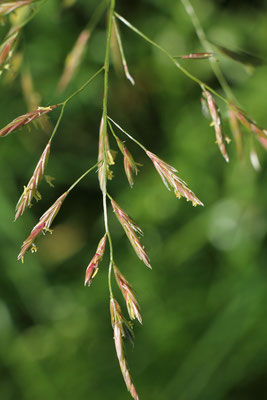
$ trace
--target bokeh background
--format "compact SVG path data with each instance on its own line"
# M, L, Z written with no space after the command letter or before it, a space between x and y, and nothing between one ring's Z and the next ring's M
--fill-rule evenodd
M126 57L136 84L133 88L123 75L111 67L110 80L109 113L114 119L152 151L177 168L181 176L206 205L197 208L167 191L150 162L136 144L126 141L137 162L144 164L131 190L125 177L120 153L113 168L115 177L109 184L109 192L145 231L144 241L154 269L149 271L137 258L110 209L109 214L116 263L135 289L141 306L144 325L134 324L136 339L135 347L125 344L129 365L140 398L147 400L246 400L267 398L267 276L266 272L267 216L267 154L247 131L243 131L244 155L239 161L233 141L229 145L230 164L226 164L215 143L214 131L201 111L199 87L185 76L162 54L125 27L120 25ZM110 323L107 279L108 257L106 253L98 274L90 288L83 286L85 270L103 233L102 201L95 172L86 177L66 200L54 223L54 233L40 239L38 254L26 256L24 265L15 260L20 246L40 216L71 183L96 161L98 133L102 105L103 79L99 76L92 84L69 103L53 144L47 174L55 178L55 187L51 189L44 180L39 188L43 198L14 224L14 208L23 188L28 181L58 117L58 109L51 113L44 130L37 124L1 139L0 154L0 398L4 400L105 399L129 399L117 362ZM28 110L25 98L25 83L31 76L36 103L45 106L63 100L85 82L104 62L106 17L104 15L89 41L81 65L65 92L60 94L56 89L67 55L80 32L88 22L99 1L56 1L48 0L37 15L23 30L10 70L2 74L0 104L1 127ZM216 52L218 62L241 105L262 126L267 128L267 66L267 1L224 1L192 0L208 38L231 49L241 49L259 56L263 63L255 68L247 67ZM175 55L203 51L190 20L180 1L164 0L118 1L117 10L145 33ZM208 61L182 61L191 72L221 92ZM250 146L255 146L262 168L256 172L249 161ZM225 106L219 102L225 131L231 138ZM10 26L8 17L0 32L2 39ZM123 304L119 291L115 289L118 300ZM116 150L116 145L111 139L111 147Z

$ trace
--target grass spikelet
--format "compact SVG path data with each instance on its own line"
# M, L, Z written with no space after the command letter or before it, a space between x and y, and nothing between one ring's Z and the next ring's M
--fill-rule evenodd
M234 112L230 107L228 111L230 127L235 141L237 152L239 159L241 160L243 156L243 149L242 134L238 120L235 113Z
M23 243L19 254L17 258L23 262L25 253L31 248L31 252L36 252L37 248L34 243L34 242L41 232L45 233L48 232L52 233L50 227L53 221L60 209L62 204L69 192L69 191L64 192L55 202L40 218L38 223L34 227L31 232L29 236Z
M165 186L170 190L169 185L174 188L174 192L177 198L183 197L192 202L193 206L202 205L203 207L203 204L191 190L187 186L185 182L176 175L178 171L172 166L168 164L161 159L157 156L149 151L146 151L146 153L150 159L151 159Z
M114 330L114 337L115 347L122 374L127 388L134 400L139 400L139 398L134 385L131 379L131 378L127 365L126 360L123 349L122 335L119 323L115 321Z
M141 317L139 305L134 294L133 290L131 286L124 276L123 276L118 268L113 263L113 269L116 280L119 287L125 300L128 312L129 315L132 320L136 318L137 318L140 323L142 324L142 317Z
M116 136L117 143L120 150L123 155L124 159L124 168L126 176L131 187L133 187L134 182L133 177L133 172L136 176L138 172L139 171L136 165L141 165L136 163L135 162L131 154L128 150L127 148L121 140Z
M113 172L110 170L109 165L114 165L114 161L113 152L110 150L108 136L107 132L106 131L105 138L105 149L104 147L103 138L104 134L103 129L103 118L101 118L101 120L99 132L99 141L98 158L98 162L100 162L104 160L104 153L108 154L107 155L107 161L106 172L104 169L104 165L101 165L98 170L98 174L99 184L102 191L103 189L105 174L107 175L107 179L111 180L113 177Z
M16 206L16 211L15 220L22 215L27 207L31 207L31 202L34 197L37 201L41 199L41 195L38 191L38 186L43 177L45 168L49 157L50 151L50 141L45 148L39 160L32 176L26 187L24 187L24 191L21 196Z
M19 32L18 28L14 27L10 29L4 42L0 47L0 74L2 73L4 69L8 69L9 67L9 62L13 55L14 50L18 37Z
M174 56L174 58L188 59L197 60L210 59L208 58L214 57L214 54L209 52L203 52L201 53L192 53L185 55L178 56Z
M130 374L127 365L123 347L123 337L127 337L132 341L133 337L132 329L130 325L123 316L119 305L117 301L112 297L110 301L110 305L111 321L114 332L114 340L117 357L119 362L122 374L127 388L130 393L135 400L139 400L139 398L135 388L132 382Z
M115 201L111 198L111 204L116 216L123 228L130 242L138 257L147 267L152 268L150 264L150 262L145 249L140 242L136 235L136 233L140 235L144 235L142 231L136 224L128 215L125 211L121 209Z
M5 16L16 10L21 7L29 4L32 3L32 0L25 0L23 1L17 1L7 2L0 4L0 17Z
M226 149L224 141L224 138L221 123L221 119L215 102L212 95L211 94L208 90L204 90L203 92L203 96L207 101L208 106L211 118L215 129L216 137L216 141L218 145L220 151L226 162L229 162L229 158Z
M99 268L98 267L99 263L102 259L105 250L106 238L106 234L105 234L100 241L97 247L96 253L90 262L86 270L85 280L84 284L86 287L86 285L90 286L94 277L95 277L97 273Z
M18 117L11 122L3 128L0 131L0 137L3 137L8 135L20 127L26 125L30 123L37 118L41 117L41 116L46 114L58 107L60 105L52 105L54 106L43 107L39 107L35 110L23 115Z

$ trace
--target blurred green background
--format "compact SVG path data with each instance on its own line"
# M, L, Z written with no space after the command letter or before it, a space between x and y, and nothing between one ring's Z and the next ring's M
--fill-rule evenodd
M175 68L165 56L120 24L125 53L136 84L133 88L126 79L111 68L110 81L109 114L149 149L177 168L181 177L206 205L197 208L167 191L151 163L134 143L127 141L127 145L137 161L143 165L132 190L128 185L119 153L114 168L115 178L109 184L109 191L121 207L126 210L145 232L144 242L154 270L148 270L136 257L113 213L109 210L110 226L113 238L116 264L134 287L141 306L143 326L134 325L136 340L134 350L126 343L129 366L140 398L147 400L234 400L267 399L267 275L266 270L267 218L267 152L254 142L262 168L256 173L249 160L252 136L244 130L244 158L237 158L234 140L229 145L230 164L226 165L215 143L214 131L201 112L199 87ZM15 205L37 162L60 112L56 110L49 115L50 125L45 132L38 126L26 127L1 140L0 153L0 266L0 400L109 399L129 399L117 362L110 323L107 278L108 258L107 251L98 274L90 288L83 286L85 270L103 233L102 199L95 172L86 177L66 200L54 223L54 234L40 239L38 254L26 254L24 265L16 260L20 246L40 216L71 183L96 161L98 133L102 107L103 79L99 76L89 87L69 103L54 141L46 173L56 178L52 189L43 181L40 188L43 199L13 224ZM31 73L39 105L45 106L63 100L85 82L103 63L105 47L105 15L92 34L80 67L64 94L57 93L56 86L62 73L65 58L98 4L97 0L68 2L48 0L34 19L25 27L16 51L23 58L20 68L13 67L1 76L0 114L2 127L16 117L28 111L21 82L27 71ZM265 60L262 65L253 70L218 54L218 62L243 108L263 127L267 128L266 97L267 66L267 1L224 1L192 0L207 36L221 45L250 52ZM180 1L164 0L118 1L117 10L141 30L175 55L203 51L192 25ZM221 91L208 61L182 61L189 70L217 90ZM231 137L224 105L220 103L225 132ZM124 301L116 287L116 296L122 305ZM1 33L3 39L8 27L8 20ZM111 147L116 150L116 144L111 140Z

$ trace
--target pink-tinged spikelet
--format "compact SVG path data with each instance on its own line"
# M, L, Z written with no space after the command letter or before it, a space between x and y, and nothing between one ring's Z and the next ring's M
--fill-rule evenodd
M105 234L100 241L97 247L96 253L90 262L86 270L85 280L84 284L86 287L86 285L90 286L94 277L95 277L97 273L99 268L98 267L99 263L102 259L105 250L106 238L106 234Z
M125 300L128 312L129 315L132 320L136 318L137 318L140 323L142 324L142 317L141 317L139 305L134 294L133 290L131 286L124 276L121 273L114 263L113 267L115 278Z
M173 58L190 59L194 60L194 59L198 60L207 59L215 56L214 55L213 53L206 52L203 52L199 53L191 53L186 55L176 56Z
M68 191L62 194L49 209L40 217L39 221L32 230L29 236L23 243L19 254L17 258L23 262L24 260L24 256L27 251L31 246L31 252L36 252L37 248L34 243L35 239L36 239L42 231L44 234L47 232L53 233L51 232L50 227L55 217L59 211L63 202L68 194Z
M239 122L235 113L230 107L228 111L230 127L235 141L237 152L239 158L241 161L243 154L243 150L242 133L241 131Z
M26 187L24 187L24 191L21 196L16 206L16 211L15 220L22 215L27 207L31 207L31 203L33 196L37 201L42 197L38 191L38 186L40 182L43 177L45 168L49 157L50 151L50 141L45 148L40 158L32 176Z
M135 400L139 400L139 398L135 388L132 382L130 374L127 365L124 353L123 346L123 337L129 337L130 341L132 338L128 336L133 335L131 326L122 315L121 309L117 301L113 298L111 298L110 303L111 321L114 332L114 339L115 347L122 374L127 388L130 393Z
M33 1L31 0L26 0L22 1L19 1L5 2L1 4L0 5L0 16L4 16L14 11L20 7L30 4Z
M103 117L102 116L101 120L99 132L99 143L98 158L98 162L102 162L102 163L98 169L98 174L99 184L102 191L103 191L104 186L105 174L107 178L107 179L111 180L113 177L113 172L110 170L109 165L114 165L114 160L112 155L112 151L110 150L108 136L107 132L106 130L105 137L105 142L104 144L104 140ZM105 156L106 153L107 164L106 162L106 172L105 170L104 163L103 163Z
M216 141L218 145L220 151L226 162L229 162L229 158L226 150L223 133L222 129L221 120L217 107L212 95L211 94L208 90L204 90L203 93L203 97L206 99L211 118L215 129L216 137Z
M111 204L117 218L121 224L132 246L140 260L144 262L144 263L147 267L152 268L150 264L149 259L146 253L144 246L142 246L139 240L136 235L136 233L140 235L144 235L142 231L136 224L128 215L125 211L120 208L116 202L112 199L111 200Z
M266 150L267 147L267 130L265 129L261 129L256 123L256 122L251 119L243 110L232 104L230 106L230 112L234 113L236 117L240 122L243 126L251 132L254 133L261 144Z
M133 187L134 182L133 177L133 172L136 176L138 172L138 170L137 165L141 165L136 163L135 162L131 154L128 150L127 148L121 140L118 137L116 138L118 146L120 150L123 155L124 159L124 168L126 176L131 187Z
M4 42L0 47L0 73L2 73L2 71L5 67L7 69L9 66L9 62L12 57L13 53L18 37L19 32L18 28L14 27L12 27L9 31Z
M20 127L28 124L37 118L38 118L48 113L59 106L60 105L52 105L54 106L42 107L38 107L37 110L32 111L28 113L18 117L10 123L0 130L0 137L2 137L6 136L14 131Z
M163 182L169 191L170 190L169 185L173 187L175 195L179 198L184 196L187 200L192 202L193 206L202 205L203 207L203 204L191 190L187 186L185 182L176 175L178 171L172 166L168 164L161 159L157 156L149 151L146 151L146 153L153 163Z

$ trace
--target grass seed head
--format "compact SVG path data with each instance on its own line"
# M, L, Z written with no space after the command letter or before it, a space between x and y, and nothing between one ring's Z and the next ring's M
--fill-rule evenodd
M32 3L32 0L23 0L25 1L20 1L4 2L1 4L0 5L0 17L6 16L7 15L19 8L21 7L29 4Z
M229 158L226 149L225 144L225 140L222 129L221 119L214 99L210 92L207 90L203 90L203 95L204 99L206 99L211 117L212 119L215 130L216 137L216 141L220 151L226 162L229 162Z
M43 107L39 107L35 110L23 115L18 117L11 122L3 128L0 131L0 137L2 137L6 136L14 131L20 127L28 124L37 118L38 118L48 113L59 106L60 105L52 105L54 106Z
M25 254L29 248L33 246L34 252L38 251L35 245L34 242L41 232L45 234L47 232L52 233L50 227L55 217L59 211L63 202L68 194L68 191L67 191L57 199L53 205L40 217L39 221L32 230L29 236L23 243L19 254L17 258L23 262Z
M43 177L45 168L49 157L50 151L50 142L49 142L43 152L39 160L32 176L30 180L24 190L16 206L16 211L15 220L22 215L27 207L31 207L31 202L34 197L37 201L41 199L41 196L37 189L40 182Z
M137 301L132 288L128 281L126 279L115 265L113 265L114 274L118 285L120 289L125 300L128 312L129 315L132 320L136 318L137 318L140 323L142 324L142 317L141 317L139 305Z
M97 273L99 268L98 266L100 261L101 261L104 254L106 241L106 234L105 234L100 241L97 247L96 253L90 262L86 270L85 280L84 284L86 287L86 285L90 286L94 277L95 277Z
M186 183L176 175L178 171L172 166L168 164L161 159L157 156L149 151L145 152L152 161L164 184L168 190L170 190L169 185L174 189L174 192L177 198L184 197L189 201L191 201L193 206L202 205L203 207L203 204L192 191L188 188Z
M144 264L150 268L152 268L151 266L145 249L140 242L136 234L143 235L142 231L136 224L128 215L125 211L120 208L116 202L112 199L111 200L111 204L116 216L123 228L130 242L138 257Z

